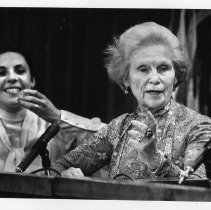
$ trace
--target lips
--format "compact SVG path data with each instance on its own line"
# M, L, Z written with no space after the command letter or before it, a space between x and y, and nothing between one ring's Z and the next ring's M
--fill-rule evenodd
M150 95L158 95L164 92L160 90L149 90L145 92Z
M6 87L4 91L9 94L14 95L18 94L22 89L19 87L8 87L7 89Z

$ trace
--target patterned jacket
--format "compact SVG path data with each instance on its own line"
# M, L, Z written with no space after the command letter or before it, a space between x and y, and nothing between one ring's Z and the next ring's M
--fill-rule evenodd
M84 174L88 176L92 174L104 166L108 164L109 168L109 178L112 179L118 174L124 174L136 179L146 178L167 177L178 177L181 169L191 164L202 151L205 144L211 137L211 119L192 110L172 100L170 104L163 110L155 115L154 116L157 122L159 132L158 132L156 140L157 149L162 153L164 158L156 171L151 171L146 164L137 159L137 152L128 139L132 138L129 136L128 131L132 127L131 120L138 120L143 121L147 118L145 113L137 110L136 112L128 114L124 114L111 121L108 125L105 126L90 138L85 139L83 143L76 148L57 160L53 164L53 168L61 172L71 167L81 168ZM196 177L206 178L205 168L203 164L195 171Z

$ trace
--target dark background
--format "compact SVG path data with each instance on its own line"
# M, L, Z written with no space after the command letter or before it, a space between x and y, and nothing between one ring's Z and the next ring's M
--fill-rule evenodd
M178 20L179 10L163 9L98 9L66 8L0 8L0 45L7 43L18 45L27 48L32 60L31 68L36 79L36 89L46 95L58 108L67 110L86 117L100 117L102 121L108 122L113 118L123 113L132 111L136 106L131 96L125 96L118 86L109 81L104 66L105 50L108 45L113 43L113 36L118 36L131 26L146 21L154 21L169 28L172 18ZM201 43L197 50L197 56L199 53L199 59L207 59L200 67L201 69L197 74L204 79L200 89L201 99L201 103L208 103L209 108L210 86L209 80L210 70L210 54L211 50L210 33L211 18L207 18L199 27L198 38Z

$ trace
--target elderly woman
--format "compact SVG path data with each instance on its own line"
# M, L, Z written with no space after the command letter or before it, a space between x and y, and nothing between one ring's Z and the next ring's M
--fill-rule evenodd
M35 142L51 123L59 122L60 126L60 132L49 142L48 147L50 154L50 158L53 162L55 158L64 154L71 149L72 145L81 140L87 135L91 135L96 131L100 129L104 124L95 119L91 120L66 111L57 109L47 97L35 90L31 89L35 86L35 80L31 74L28 62L20 50L16 50L16 48L6 48L0 51L0 171L14 172L16 167ZM38 156L32 163L26 171L29 172L41 168L42 166L41 158Z
M106 63L107 70L109 77L123 89L125 93L132 92L138 103L137 110L133 113L127 113L120 116L113 120L99 131L92 138L84 140L86 141L75 149L54 162L54 168L59 171L66 171L67 175L72 175L70 166L80 168L85 175L90 175L103 166L109 163L109 174L110 180L120 174L134 179L164 177L178 177L181 171L191 164L203 149L204 144L208 141L211 136L211 121L208 117L201 115L186 107L175 102L172 96L176 88L183 82L187 75L190 67L189 61L185 50L175 35L174 35L166 28L153 22L148 22L134 26L124 32L115 42L113 46L109 46L107 52L109 56ZM201 165L195 172L195 178L202 177L206 177L204 165Z

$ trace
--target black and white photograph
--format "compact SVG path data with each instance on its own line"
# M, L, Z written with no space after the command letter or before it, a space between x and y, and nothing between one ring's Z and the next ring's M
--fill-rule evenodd
M210 203L211 199L211 39L211 4L198 5L180 4L176 5L162 4L155 6L149 3L143 6L112 4L98 4L94 1L87 1L87 4L56 4L55 1L39 4L8 4L4 0L0 6L0 200L4 202L3 207L10 210L9 206L17 202L14 209L20 209L23 202L32 203L35 209L46 209L40 203L52 201L51 207L61 208L64 202L71 208L71 202L81 203L95 201L100 205L91 209L104 208L103 202L113 201L116 209L133 201L136 209L145 202L156 205L171 202L169 208L177 202L183 209L187 203ZM85 203L81 209L88 208ZM36 201L41 208L35 206Z

